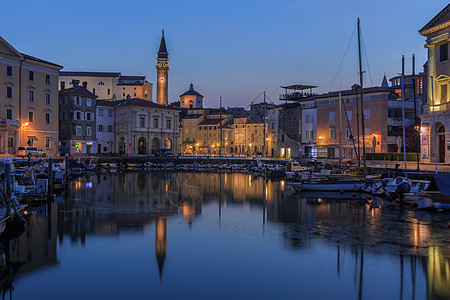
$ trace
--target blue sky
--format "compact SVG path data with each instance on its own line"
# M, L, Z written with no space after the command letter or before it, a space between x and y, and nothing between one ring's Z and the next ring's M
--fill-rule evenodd
M119 1L91 0L68 1L54 0L16 0L2 1L0 15L0 35L19 51L63 65L65 70L90 71L118 71L125 75L145 75L150 82L156 83L156 55L159 45L161 29L165 29L169 60L169 101L174 101L193 83L196 90L205 96L205 107L217 106L221 95L225 106L248 106L251 101L262 101L257 97L263 90L274 103L283 91L279 85L300 84L317 85L319 93L348 88L358 81L356 22L360 18L365 51L368 63L364 62L365 86L380 85L384 73L389 78L401 72L401 54L406 56L406 73L411 71L411 54L416 54L416 70L421 71L426 58L425 40L417 31L447 5L449 1L439 0L360 0L308 1L304 0L254 1L206 1L200 0L182 1L166 0L162 1L140 0ZM350 42L349 49L344 59L344 54ZM342 60L342 68L337 73Z

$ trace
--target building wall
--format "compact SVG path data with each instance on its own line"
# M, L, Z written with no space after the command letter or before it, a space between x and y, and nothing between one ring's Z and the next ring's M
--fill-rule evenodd
M22 120L22 125L19 142L20 146L25 146L30 136L36 137L38 139L33 141L33 145L41 148L49 154L54 155L58 153L59 142L58 133L58 76L59 68L57 67L26 59L22 65L21 79L22 83L21 96L21 109L19 119ZM50 94L50 103L45 103L46 94ZM34 101L30 101L29 96L31 90L34 95ZM29 80L29 74L30 70L34 75L34 80ZM50 114L50 122L46 123L46 114ZM29 112L32 112L34 120L29 119ZM46 82L46 75L49 75L50 83Z
M180 107L183 108L202 108L203 106L203 98L199 96L193 95L185 95L180 97ZM191 104L192 106L192 107L190 106Z
M450 47L449 43L450 27L447 23L450 19L450 11L447 9L430 28L420 31L420 34L426 37L426 47L428 51L428 55L427 100L423 113L420 117L421 121L421 162L429 162L450 163L450 70ZM447 45L447 59L441 61L441 50L443 45ZM436 147L437 152L435 156L435 133L436 131ZM433 113L435 123L433 123Z
M178 124L179 112L175 110L150 109L142 107L117 107L115 115L116 125L116 138L115 142L116 152L120 154L124 150L126 155L150 155L162 149L171 148L173 154L177 154L179 149L179 137ZM159 118L158 127L154 127L154 117ZM170 119L170 128L167 127L167 120ZM127 146L123 149L123 139ZM141 124L141 116L144 120L144 124ZM171 145L165 143L170 139ZM140 142L143 141L142 148Z
M385 92L375 94L365 95L364 108L366 117L365 120L365 131L364 135L366 152L387 152L387 110L390 92ZM317 155L321 158L335 158L339 157L339 102L338 98L325 98L317 101ZM354 147L352 141L349 137L350 131L354 138L354 143L358 145L358 139L357 112L359 112L360 136L362 137L361 120L363 114L361 114L360 101L356 102L354 97L342 97L343 104L342 111L342 150L343 148L342 158L355 158ZM375 134L376 144L375 150L373 147L373 138ZM361 150L363 142L361 137L359 143ZM346 115L346 111L348 115L348 121ZM332 132L334 129L334 136Z
M146 82L142 85L118 85L118 83L120 76L106 76L102 77L84 76L59 76L59 87L61 87L61 82L65 82L65 89L70 88L74 86L70 83L74 80L79 80L79 85L82 85L83 82L87 82L87 89L91 92L98 96L98 99L113 99L114 97L118 100L126 99L127 95L129 95L133 98L139 98L152 101L152 93L153 83Z
M317 110L315 102L311 104L312 108L309 107L310 105L306 105L302 108L302 119L301 117L302 125L302 133L301 137L302 151L301 155L308 157L316 157L316 152L317 128Z
M115 112L114 107L106 106L98 106L97 104L96 111L96 117L97 115L96 124L97 124L96 129L97 144L100 145L96 152L100 154L105 153L114 153L114 149L115 144L114 137L114 118ZM100 131L100 126L102 126L102 131Z

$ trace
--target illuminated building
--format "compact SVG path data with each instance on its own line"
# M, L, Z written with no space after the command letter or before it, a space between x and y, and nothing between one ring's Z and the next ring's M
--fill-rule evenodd
M59 71L59 80L61 89L67 89L72 87L76 84L81 84L98 97L98 99L113 100L120 100L125 99L128 97L135 97L147 100L152 102L152 90L153 84L148 82L147 81L145 76L125 76L118 72L97 72L75 71Z
M97 153L96 126L96 96L84 87L75 85L74 87L62 90L59 93L59 135L61 143L60 150L61 154L78 155Z
M418 31L422 36L426 37L426 42L425 46L428 51L428 64L427 66L428 74L426 82L427 88L427 92L426 103L420 116L421 122L421 161L428 163L437 161L439 163L450 163L450 61L449 48L450 26L450 3L422 28ZM435 146L437 152L435 154Z
M58 73L62 66L20 52L0 37L0 84L1 103L3 108L0 112L0 153L7 153L14 154L19 146L36 146L41 148L49 154L57 154L58 148Z
M163 29L158 53L156 70L157 68L157 83L156 102L161 105L168 105L168 73L169 69L168 62L169 62L167 49L166 46L164 34L164 30Z
M180 95L180 107L183 108L187 108L194 109L192 108L198 109L203 108L203 96L194 90L193 85L191 82L189 90Z

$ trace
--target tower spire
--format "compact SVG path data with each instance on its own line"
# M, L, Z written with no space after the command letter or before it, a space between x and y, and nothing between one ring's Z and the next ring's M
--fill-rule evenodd
M162 30L162 34L160 44L159 50L157 54L157 63L156 67L157 71L157 86L156 103L163 105L168 105L168 73L169 69L168 62L169 62L167 49L166 46L164 34L164 30Z

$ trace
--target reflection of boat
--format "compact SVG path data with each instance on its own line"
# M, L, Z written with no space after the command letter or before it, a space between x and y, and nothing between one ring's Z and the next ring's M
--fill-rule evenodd
M319 181L321 180L315 181L302 181L290 183L290 185L294 187L297 191L359 191L365 184L365 182L358 179L341 179L333 181L329 180Z
M312 191L306 190L301 192L293 194L292 197L311 198L331 199L340 200L357 200L361 199L362 194L348 191L347 192L331 191Z
M420 192L419 197L423 197L431 200L433 204L433 207L440 209L450 210L450 174L435 174L435 178L436 184L440 191L434 191Z

